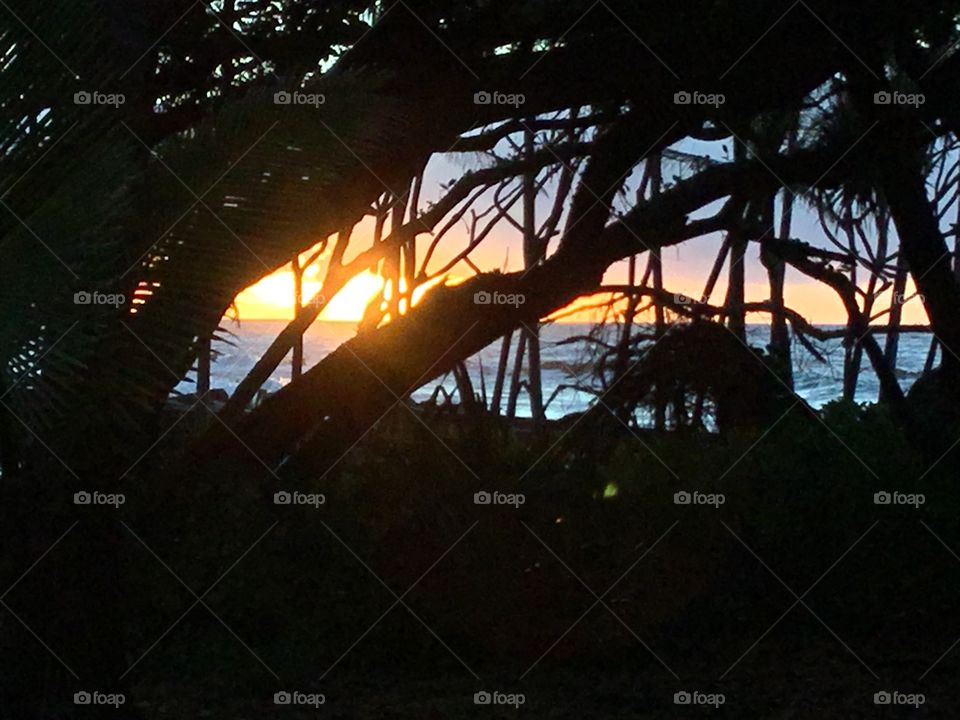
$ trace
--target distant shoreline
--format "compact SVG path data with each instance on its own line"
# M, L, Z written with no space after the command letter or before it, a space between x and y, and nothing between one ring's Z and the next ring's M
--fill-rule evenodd
M281 325L289 324L292 320L281 318L241 318L238 323L242 325L252 323L267 323ZM356 326L360 321L348 320L326 320L318 319L312 325ZM556 321L548 324L558 326L581 327L593 327L599 323L584 321ZM920 333L929 332L929 327L915 325L904 325L898 331L902 333ZM842 323L810 323L813 327L825 330L840 330L847 326ZM770 324L765 322L755 323L749 322L745 325L750 328L768 328ZM872 325L878 332L887 329L886 322ZM653 325L653 321L648 322L634 322L638 326ZM232 325L235 321L229 320L228 323Z

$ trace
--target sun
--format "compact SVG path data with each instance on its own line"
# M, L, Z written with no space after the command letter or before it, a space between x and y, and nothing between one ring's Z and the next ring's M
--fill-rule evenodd
M235 299L241 320L292 320L294 316L294 282L292 273L288 266L262 279L239 294ZM382 291L383 278L367 271L352 278L331 300L319 317L321 321L346 322L358 322L362 317L367 304ZM304 302L308 302L321 288L318 270L310 267L305 274L303 285Z

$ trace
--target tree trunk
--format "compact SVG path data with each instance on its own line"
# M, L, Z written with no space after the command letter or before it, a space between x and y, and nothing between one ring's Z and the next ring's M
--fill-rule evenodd
M199 342L199 350L197 364L197 374L196 391L199 398L208 393L211 387L211 337L206 337Z
M294 320L299 320L303 310L303 269L300 264L299 256L295 255L291 262L291 268L294 286L294 297L293 302ZM297 379L303 374L304 348L303 331L296 336L292 351L291 379Z
M773 311L771 318L770 339L770 352L776 359L777 365L784 381L792 391L794 384L790 336L786 316L784 312L786 305L784 296L786 265L782 259L774 258L767 267L770 290L771 307ZM782 196L782 212L779 233L780 238L789 239L791 231L794 197L790 190L784 189ZM774 197L771 197L767 207L767 215L764 221L764 227L769 227L771 233L774 225Z
M519 334L518 344L514 361L507 407L506 416L510 419L516 418L516 409L521 388L522 369L526 351L526 346L529 339L528 333L522 330Z
M862 357L860 342L861 331L853 314L848 312L848 331L844 342L843 399L850 402L855 401ZM844 213L843 224L848 243L848 250L851 256L857 257L857 250L853 224L853 213L852 206L848 200L844 205ZM853 288L857 288L859 284L857 263L853 263L850 268L850 283ZM857 303L856 296L852 302ZM858 311L857 318L861 315Z
M464 411L468 415L473 415L477 409L477 400L472 381L465 363L461 362L455 365L453 369L454 377L457 387L461 405Z
M952 388L960 387L960 361L956 358L960 347L960 285L951 267L950 253L939 228L936 211L928 197L922 171L905 157L900 165L890 163L885 169L882 182L885 196L898 231L901 249L918 291L921 295L935 335L947 349L943 354L943 369Z
M902 322L903 306L902 299L905 295L908 273L904 253L900 251L897 257L897 265L894 278L887 333L884 353L886 362L895 368L897 364L900 333L900 329Z
M728 233L728 240L730 247L730 262L728 274L728 287L726 300L727 320L728 327L743 343L747 344L746 321L744 308L745 302L745 263L748 244L748 238L744 232L742 222L738 222ZM739 162L747 157L746 149L741 141L736 141L734 149L734 156Z
M728 317L728 327L742 342L747 343L745 309L745 260L748 243L746 237L740 229L733 229L729 235L731 252L730 253L729 284L726 302L726 306Z
M509 363L513 332L505 334L502 341L495 382L490 408L491 413L495 415L500 415L504 387L507 369Z
M524 174L523 185L523 240L525 268L532 268L542 261L545 248L542 248L536 230L536 202L537 190L536 185L537 171L531 170ZM531 414L535 427L542 427L544 420L544 412L542 390L542 374L540 353L539 322L525 329L527 336L529 392L531 407ZM535 135L529 128L524 131L524 153L527 158L533 157L535 149Z
M662 255L662 251L660 247L651 249L649 263L651 279L654 291L655 335L657 339L663 337L667 330L664 306L660 300L662 296L664 285ZM648 161L650 170L649 197L654 200L661 192L663 183L662 174L662 157L658 154L650 157ZM667 406L670 400L660 386L655 389L654 404L654 428L661 431L666 429L667 417Z
M703 294L701 298L694 298L694 300L709 303L717 283L730 251L730 239L728 234L724 238L708 279L705 285Z

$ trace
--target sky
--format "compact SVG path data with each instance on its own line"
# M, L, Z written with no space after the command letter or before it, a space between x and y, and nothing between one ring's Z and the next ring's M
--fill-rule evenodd
M723 238L715 234L663 249L664 287L671 292L700 297ZM293 277L288 266L243 291L236 299L240 319L293 319ZM834 290L787 267L786 304L815 324L846 324L846 314ZM499 225L470 257L483 270L513 271L522 269L522 240L519 231L504 222ZM362 316L366 305L382 289L382 280L369 271L354 278L330 303L321 316L322 321L357 322ZM467 170L477 166L476 156L447 156L434 157L427 169L420 208L440 197L443 191L441 185L459 177ZM820 247L830 247L814 212L799 202L795 206L792 236ZM769 298L766 270L759 261L757 244L751 244L746 267L747 301L763 301ZM428 268L433 273L467 245L469 235L465 223L461 223L445 237ZM304 280L304 298L308 299L319 290L327 258L307 269ZM355 231L354 240L346 259L369 247L373 226L372 218L367 218ZM678 149L724 161L726 148L722 144L688 143ZM904 306L904 323L925 324L927 320L920 298L914 298ZM615 284L627 280L627 262L611 266L605 278L606 283ZM460 282L474 273L465 263L459 263L446 277L448 283ZM537 202L537 218L547 217L552 200L549 192ZM711 300L720 305L726 291L726 267ZM581 312L564 319L569 322L583 322L595 319L595 313ZM418 239L418 258L422 256L432 237L425 234ZM638 175L627 180L628 195L633 197ZM878 301L877 309L889 308L890 296L889 292ZM706 209L701 216L708 216L717 210L718 205ZM664 177L671 178L671 168L666 163ZM757 316L750 321L765 322L767 317ZM487 207L482 200L475 207L481 209ZM513 216L519 220L519 202ZM629 206L621 201L619 209L624 210ZM645 260L643 256L639 267L643 270Z

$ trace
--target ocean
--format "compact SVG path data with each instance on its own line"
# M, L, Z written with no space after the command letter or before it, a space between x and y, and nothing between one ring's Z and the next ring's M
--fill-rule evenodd
M590 384L589 350L586 343L570 339L585 336L592 327L585 324L554 324L542 328L541 343L543 397L545 401L554 397L545 411L552 420L586 409L594 395L571 387L557 391L560 386ZM230 326L231 344L216 342L213 346L217 354L212 365L212 387L224 389L231 394L285 325L285 321L244 321L238 326ZM820 362L797 342L793 346L796 393L811 405L819 408L842 395L844 349L841 339L815 343L827 362ZM305 336L305 368L311 367L355 334L355 323L316 322ZM918 333L901 335L897 371L902 386L907 390L922 372L931 343L931 335ZM489 398L492 394L501 345L497 342L468 360L467 366L477 392L484 386ZM879 384L865 356L856 394L857 402L875 402L878 396ZM453 395L456 385L451 375L430 383L413 393L415 401L424 401L432 397L439 385ZM264 386L269 391L276 391L290 382L291 373L289 356ZM765 348L770 330L764 325L752 325L747 329L750 345ZM517 405L518 416L530 416L529 396L521 390ZM194 393L192 376L177 387L177 392ZM515 335L511 350L513 356L517 344ZM881 346L885 336L877 334Z

